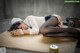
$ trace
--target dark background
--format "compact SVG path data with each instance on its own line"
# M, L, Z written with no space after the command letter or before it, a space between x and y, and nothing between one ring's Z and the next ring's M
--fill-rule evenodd
M61 15L64 20L67 16L75 16L80 17L80 3L65 3L64 0L0 0L0 18L8 18L17 17L24 18L28 15L32 15L43 16L51 14L55 14L53 13Z

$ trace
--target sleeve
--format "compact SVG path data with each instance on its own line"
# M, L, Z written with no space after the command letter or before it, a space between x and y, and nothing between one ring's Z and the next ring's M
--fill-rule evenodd
M24 21L27 25L33 27L31 28L28 29L31 35L32 34L38 34L39 32L39 28L34 16L30 16L26 17L26 19Z

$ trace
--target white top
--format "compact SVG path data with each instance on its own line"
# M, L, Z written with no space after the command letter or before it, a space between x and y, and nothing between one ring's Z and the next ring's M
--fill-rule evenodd
M24 21L25 25L26 23L27 25L33 27L28 29L30 33L30 34L37 33L38 34L39 33L39 29L44 22L45 22L45 18L43 17L34 16L30 15L31 16L27 16Z

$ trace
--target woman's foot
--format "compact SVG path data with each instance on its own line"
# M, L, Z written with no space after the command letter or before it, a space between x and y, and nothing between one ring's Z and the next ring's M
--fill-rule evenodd
M69 33L73 34L80 35L80 30L79 30L75 28L69 27L67 31Z

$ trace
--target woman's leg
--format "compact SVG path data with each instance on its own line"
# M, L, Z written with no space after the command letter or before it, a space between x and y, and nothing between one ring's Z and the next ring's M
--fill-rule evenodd
M51 33L54 32L52 33L59 32L60 27L59 29L58 24L58 19L56 17L52 17L44 23L40 28L40 33L44 34L49 33Z
M57 26L58 22L57 18L53 17L51 18L42 25L40 29L40 33L44 34L48 34L52 33L50 34L54 33L52 34L57 33L62 33L67 32L73 34L80 34L80 31L74 28L62 28Z

